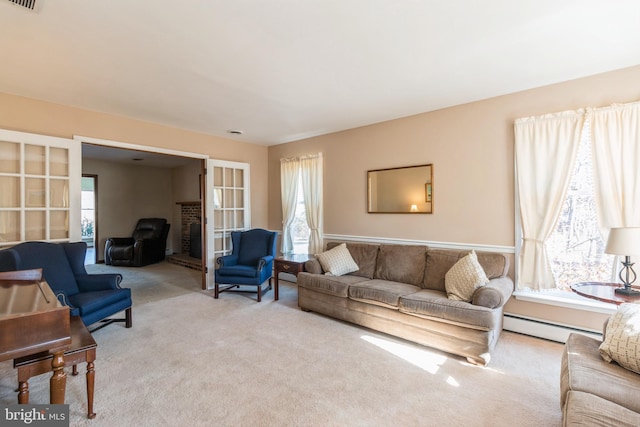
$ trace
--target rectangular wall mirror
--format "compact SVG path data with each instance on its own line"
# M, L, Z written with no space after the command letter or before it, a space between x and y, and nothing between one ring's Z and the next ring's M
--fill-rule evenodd
M367 197L368 213L399 213L428 214L433 213L433 164L420 165L367 171Z

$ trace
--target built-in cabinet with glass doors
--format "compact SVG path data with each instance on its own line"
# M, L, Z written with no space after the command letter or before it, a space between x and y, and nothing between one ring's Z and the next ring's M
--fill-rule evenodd
M73 174L80 168L79 149L74 148L74 141L24 133L0 130L0 246L10 246L23 241L68 241L75 237L79 228L75 224L78 214L77 198L74 194L78 181Z

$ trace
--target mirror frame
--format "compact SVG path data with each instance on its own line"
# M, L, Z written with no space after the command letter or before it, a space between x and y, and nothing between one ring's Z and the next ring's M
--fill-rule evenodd
M409 166L370 170L367 171L367 213L371 213L394 214L398 213L409 214L433 214L433 164L423 164L421 165ZM424 203L426 206L425 210L414 211L409 208L409 210L390 210L386 211L376 210L372 210L372 190L371 186L372 178L376 172L386 172L420 168L425 168L429 166L429 172L423 181L411 186L414 188L424 185Z

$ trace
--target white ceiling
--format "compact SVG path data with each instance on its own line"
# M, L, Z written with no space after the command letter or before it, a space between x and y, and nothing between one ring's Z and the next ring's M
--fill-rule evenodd
M37 0L36 12L0 0L0 91L249 142L270 145L351 128L640 64L640 1L636 0L155 0ZM227 134L229 128L245 131L240 137Z

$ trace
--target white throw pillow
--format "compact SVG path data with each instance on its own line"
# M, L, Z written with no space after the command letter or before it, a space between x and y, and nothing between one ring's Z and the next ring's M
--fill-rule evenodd
M449 299L470 302L476 289L490 282L482 267L479 263L475 251L472 252L456 262L452 268L445 274L445 288Z
M620 366L640 374L640 305L629 303L619 305L618 309L610 318L605 329L604 341L599 347L602 358L607 362L616 361Z
M341 276L358 270L359 268L353 259L345 243L343 243L335 247L316 256L326 274L328 275Z

